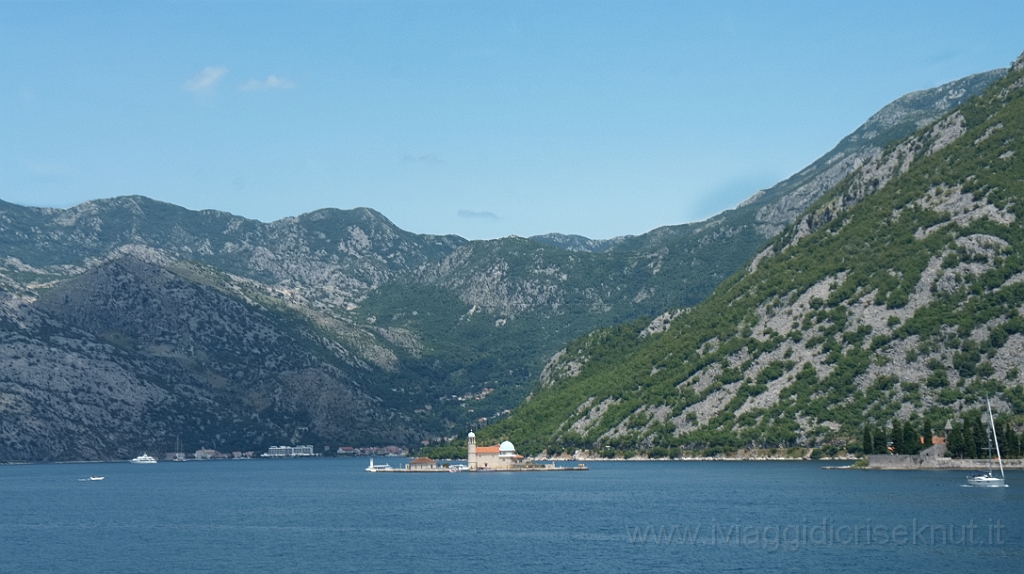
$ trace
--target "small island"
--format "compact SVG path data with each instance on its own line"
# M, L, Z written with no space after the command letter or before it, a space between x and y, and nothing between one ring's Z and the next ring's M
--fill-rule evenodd
M582 471L589 469L582 462L574 466L558 466L553 462L541 463L516 453L513 443L507 440L498 445L477 447L475 433L471 432L468 435L467 465L439 465L435 460L425 457L416 458L401 468L393 468L388 465L375 465L372 460L366 472L517 472L540 471Z

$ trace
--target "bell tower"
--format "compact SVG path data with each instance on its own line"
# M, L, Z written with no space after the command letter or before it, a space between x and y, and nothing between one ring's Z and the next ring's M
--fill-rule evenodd
M475 435L471 430L468 435L468 456L467 456L469 471L477 471L476 440Z

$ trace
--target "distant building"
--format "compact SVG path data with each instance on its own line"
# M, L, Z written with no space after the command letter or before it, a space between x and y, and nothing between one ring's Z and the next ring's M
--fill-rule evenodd
M436 461L427 457L421 457L415 459L406 465L406 469L412 471L426 471L436 469Z
M261 456L266 457L280 458L289 457L309 457L314 456L313 445L302 445L300 446L273 446L269 447L268 452Z
M210 460L215 458L219 458L221 454L217 450L203 448L196 451L194 456L196 460Z
M523 456L516 454L514 445L509 441L504 441L500 445L477 447L474 433L470 432L468 436L468 466L470 471L487 470L506 470L515 468L523 465Z

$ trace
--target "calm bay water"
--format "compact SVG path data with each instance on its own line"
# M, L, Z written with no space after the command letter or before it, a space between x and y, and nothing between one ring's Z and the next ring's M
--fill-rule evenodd
M124 463L0 466L0 572L408 572L445 572L457 569L556 572L866 572L899 571L903 574L949 571L1018 572L1024 565L1024 472L1008 473L1009 489L965 488L963 472L894 472L822 471L818 462L714 462L591 463L589 472L539 473L365 474L366 459L318 459L308 460L195 462L134 465ZM81 481L91 475L104 475L104 482Z

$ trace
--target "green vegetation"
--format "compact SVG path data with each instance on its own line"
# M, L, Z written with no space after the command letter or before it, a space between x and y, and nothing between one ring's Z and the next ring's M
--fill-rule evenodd
M1024 205L1024 156L1019 148L1024 139L1024 97L1019 86L1024 75L1019 69L964 105L940 129L925 128L906 142L890 146L881 160L858 173L847 178L817 202L799 223L780 234L753 273L741 272L725 280L709 299L674 321L670 331L641 338L642 322L599 330L569 344L560 364L576 364L579 374L558 374L540 384L511 417L481 431L487 437L515 437L521 451L584 449L647 452L657 448L717 454L743 448L855 446L871 453L890 442L898 452L916 452L928 422L959 418L989 392L1005 398L1017 411L1009 425L1021 425L1018 371L1001 370L1011 357L1000 353L1010 337L1024 334L1024 320L1018 313L1024 295L1024 241ZM955 131L961 116L965 134ZM960 136L947 146L949 132Z
M903 248L915 242L905 234L884 250L862 221L849 249L833 238L799 261L786 263L809 245L785 251L792 229L754 279L733 276L708 307L680 319L669 333L646 333L647 318L698 304L752 257L818 193L806 193L937 115L949 103L976 93L1002 73L995 71L903 97L878 117L901 118L895 124L874 118L805 170L706 222L659 228L643 235L590 243L595 253L570 251L516 236L487 242L407 233L370 209L326 209L265 224L215 211L195 211L137 196L98 200L64 210L21 207L0 201L0 290L27 299L0 306L0 332L12 354L5 367L5 438L0 458L14 445L18 457L101 458L181 438L233 450L307 440L318 445L419 444L424 438L461 437L466 429L498 421L534 391L513 422L488 428L531 450L558 452L597 447L605 455L677 456L686 450L712 455L761 446L784 449L791 456L831 452L862 419L891 420L901 400L954 412L1004 376L997 353L1019 329L1013 317L984 340L904 317L929 250L951 234L942 231L899 272L885 266L903 264ZM912 330L924 333L917 354L930 361L952 335L961 358L931 384L892 380L866 389L860 381L894 360L888 351ZM817 237L846 231L844 207L828 203L859 197L852 181L815 207ZM783 315L822 273L846 273L855 278L811 298L808 313L792 318ZM942 268L954 273L991 263L985 252L946 241ZM848 303L850 295L866 295L886 310L886 322L863 325ZM121 257L151 266L141 277L89 283L118 266ZM945 221L927 209L909 210L896 227L900 233L916 221ZM970 182L977 197L1000 202L993 178ZM570 346L543 383L531 388L556 350L589 332ZM885 252L888 258L861 273L850 271L866 252ZM1024 411L1024 394L1005 396L1018 412ZM182 280L154 282L162 267ZM115 388L107 371L125 373L123 387ZM427 448L442 453L458 444L439 441ZM1008 125L987 146L1016 130Z

